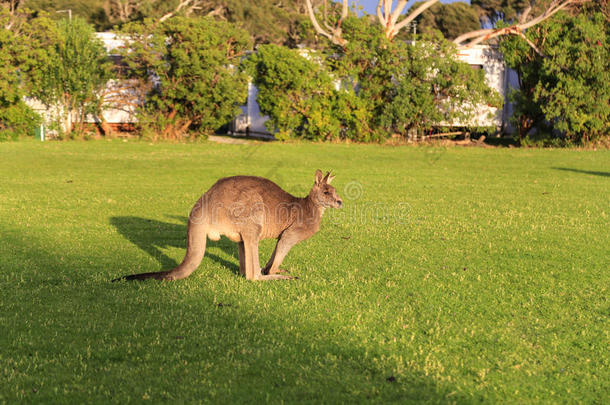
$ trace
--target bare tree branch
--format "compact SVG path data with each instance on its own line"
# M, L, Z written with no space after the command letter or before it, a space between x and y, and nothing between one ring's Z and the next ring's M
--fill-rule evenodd
M422 13L431 6L438 2L438 0L427 0L412 12L405 18L399 22L398 21L408 2L408 0L399 0L392 12L392 8L393 0L379 0L377 7L377 18L384 28L385 35L389 39L394 38L400 30L409 24Z
M439 1L437 0L428 0L411 13L406 18L396 25L395 29L396 33L404 27L410 23L427 9Z
M347 0L342 2L342 11L341 15L340 22L344 20L344 19L348 17L349 6L349 2Z
M342 38L341 22L348 16L349 2L348 0L343 0L341 16L335 27L330 26L325 15L325 21L323 22L328 30L325 30L321 27L316 17L311 0L305 0L307 10L312 23L316 32L330 40L333 43L337 45L343 46L348 42Z
M532 0L526 8L522 13L519 19L519 23L521 24L526 22L530 12L535 5L536 4L536 0Z
M310 0L305 0L306 5L309 16L312 23L316 32L321 35L329 39L332 39L332 35L325 31L319 24L316 17Z
M10 30L14 27L16 20L14 17L18 14L17 10L22 4L24 0L4 0L0 2L0 7L6 9L11 18L9 18L4 27L5 29Z
M525 40L535 52L541 56L544 56L540 49L528 38L525 36L523 32L519 31L517 31L516 34Z
M2 0L4 1L0 1L0 7L7 9L9 12L9 14L13 15L24 1L25 0Z
M326 28L330 31L333 29L328 23L328 0L324 0L323 3L323 23Z
M108 14L110 16L114 19L117 19L122 22L127 22L137 10L140 5L141 1L135 0L112 0L104 3L104 7Z
M223 19L225 19L222 14L226 12L226 7L222 5L220 5L215 8L207 13L206 16L217 16Z
M190 5L189 12L196 8L196 4L190 4L197 0L182 0L174 10L166 14L160 18L158 22L160 23L170 18L180 11L181 9Z
M537 53L542 54L533 42L527 39L523 32L537 24L549 18L558 12L573 4L582 4L591 0L552 0L543 13L533 18L529 19L532 9L536 6L537 0L530 0L528 6L524 9L519 18L518 23L512 26L498 29L494 28L472 31L459 36L452 41L461 49L466 49L490 39L505 35L516 35L526 40ZM426 0L403 19L399 20L409 0L398 0L396 6L392 12L393 0L378 0L376 11L378 21L382 25L387 38L392 39L398 34L400 30L407 26L426 10L438 2L438 0ZM313 25L317 33L327 38L337 45L343 45L347 42L341 37L341 21L347 17L348 7L348 0L343 0L341 17L334 28L325 21L326 31L321 27L315 16L311 0L305 0L308 12ZM326 9L324 15L326 21Z
M381 8L384 2L384 0L379 0L377 5L376 12L378 19L379 23L383 26L385 26L385 24L384 13L382 13Z
M547 19L559 11L563 9L572 4L575 4L587 2L590 0L562 0L564 1L557 0L553 0L543 14L523 24L522 30L529 28Z
M404 8L408 2L408 0L399 0L394 10L391 15L390 20L390 25L395 26L398 19L402 13L402 12Z
M583 3L590 0L555 0L551 1L544 12L538 16L526 21L532 8L535 4L535 0L533 0L520 17L518 24L508 27L498 29L494 28L490 29L485 29L474 31L460 35L453 42L461 49L466 49L487 40L503 35L517 35L527 40L528 43L537 53L542 54L538 48L533 43L527 39L522 32L549 18L561 10L573 4Z

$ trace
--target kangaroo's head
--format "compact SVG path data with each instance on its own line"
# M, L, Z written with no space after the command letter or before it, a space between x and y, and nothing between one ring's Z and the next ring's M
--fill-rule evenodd
M315 182L309 196L316 205L326 208L330 207L335 208L340 208L342 205L342 199L337 194L336 190L333 186L329 185L334 178L329 172L324 176L320 170L317 170L315 174Z

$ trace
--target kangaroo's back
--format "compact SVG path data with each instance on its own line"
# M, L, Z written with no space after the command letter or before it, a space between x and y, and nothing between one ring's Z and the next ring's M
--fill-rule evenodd
M220 179L202 196L200 205L194 208L191 214L191 218L202 218L209 226L207 234L210 239L217 240L221 235L225 235L230 239L237 242L241 240L243 234L253 231L259 234L261 239L276 238L293 220L295 213L303 211L299 198L293 196L268 179L254 176L235 176Z
M293 202L298 199L287 192L270 180L261 177L253 176L233 176L219 179L204 195L208 202L227 206L237 204L253 204L262 202L269 207L273 207L282 204L288 204Z

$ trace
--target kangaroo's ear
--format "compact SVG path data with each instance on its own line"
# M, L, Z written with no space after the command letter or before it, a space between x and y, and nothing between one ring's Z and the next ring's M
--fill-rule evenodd
M322 171L318 169L315 174L315 185L320 185L323 180L323 175Z
M335 177L333 174L332 176L330 172L327 172L327 173L323 180L326 184L330 184Z

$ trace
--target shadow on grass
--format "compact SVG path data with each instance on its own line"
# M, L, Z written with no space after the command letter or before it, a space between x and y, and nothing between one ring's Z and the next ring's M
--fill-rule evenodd
M596 171L592 171L584 170L569 168L557 167L553 167L553 169L558 170L572 172L576 173L593 175L597 176L606 177L610 177L610 172Z
M327 403L326 395L332 395L334 402L392 402L469 403L471 399L451 392L453 387L445 383L438 385L435 379L418 372L406 372L395 378L389 365L379 360L386 354L383 349L349 342L325 332L325 322L279 317L272 311L248 311L248 302L238 300L256 284L248 284L241 292L227 291L225 298L232 301L231 305L220 306L215 301L217 292L202 287L193 298L187 292L177 295L174 289L185 290L179 284L147 283L136 289L129 283L115 284L71 277L74 268L83 268L83 274L92 273L81 256L55 250L47 251L36 241L40 236L27 235L28 246L5 231L0 252L7 248L14 257L7 263L0 263L1 284L7 282L18 284L18 288L6 289L6 316L0 320L0 326L7 332L0 337L0 345L6 348L12 363L21 365L23 371L7 376L7 386L14 387L4 393L4 399L29 402L52 402L58 395L51 387L62 386L62 399L68 402L113 402L145 397L162 402L196 402L204 400L223 403L242 402L295 402ZM172 266L176 262L160 252L159 248L185 245L184 225L134 217L114 217L111 223L132 241L164 265ZM13 262L28 262L33 270L20 282L22 270ZM234 255L233 243L226 241L217 245ZM81 354L86 357L87 367L83 367ZM31 276L41 281L32 283Z
M164 271L176 267L179 263L162 252L161 248L180 248L186 250L187 217L170 217L182 223L172 223L137 217L127 216L111 217L110 222L118 231L122 235L135 245L155 259L162 265ZM209 258L229 269L236 274L239 274L237 245L225 238L215 242L208 239L204 259ZM217 247L234 258L234 262L226 260L210 252L210 247Z

